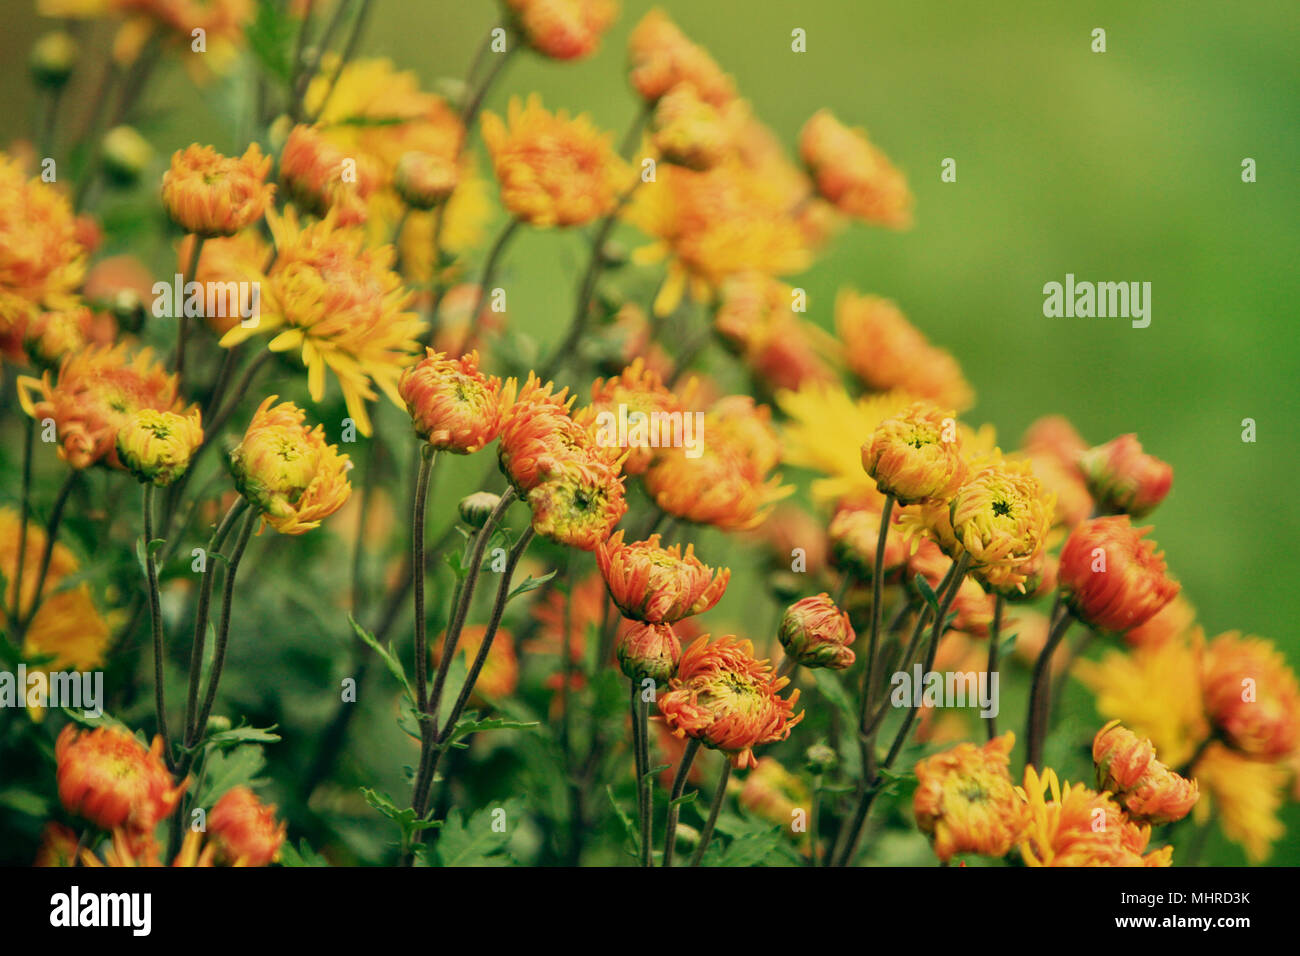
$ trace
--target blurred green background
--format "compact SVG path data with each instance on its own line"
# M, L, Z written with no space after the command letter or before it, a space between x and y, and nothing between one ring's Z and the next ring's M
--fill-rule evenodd
M994 423L1006 448L1041 414L1063 413L1095 444L1129 430L1176 469L1173 492L1154 517L1155 535L1210 635L1232 628L1273 638L1300 668L1296 482L1300 367L1297 156L1300 152L1300 84L1295 47L1300 11L1292 0L1241 5L1194 0L1173 4L924 2L870 5L854 0L710 2L663 1L660 5L735 78L741 93L790 147L808 115L826 105L851 125L862 125L908 176L916 198L916 227L903 234L852 226L797 284L809 290L810 317L829 329L835 292L844 285L894 298L929 337L958 356L979 397L969 421ZM509 94L539 90L548 106L587 112L621 137L638 107L623 78L626 35L651 3L624 0L619 20L591 59L563 65L528 56L513 60L487 104L500 110ZM498 10L492 2L378 2L361 54L385 54L430 85L441 77L459 77ZM556 341L568 320L584 247L577 235L527 232L512 246L505 268L512 324L545 345ZM174 67L148 94L146 129L163 154L194 139L233 149L236 134L225 121L233 93L220 85L197 91ZM1080 280L1152 282L1151 327L1133 330L1126 320L1044 318L1042 286L1071 272ZM1 141L28 134L34 96L21 64L32 39L47 27L24 1L4 0ZM709 624L768 627L740 596L728 596ZM1272 863L1300 862L1300 811L1293 805ZM939 181L944 157L957 159L957 183ZM1107 53L1090 51L1092 29L1106 29ZM807 53L789 49L795 26L807 31ZM1257 161L1257 183L1240 181L1245 156ZM1243 418L1257 421L1257 443L1241 442ZM1209 858L1237 863L1237 851L1215 844Z

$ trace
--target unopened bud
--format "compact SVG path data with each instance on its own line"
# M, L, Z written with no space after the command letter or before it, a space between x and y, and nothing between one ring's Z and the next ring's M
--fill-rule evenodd
M494 493L480 491L464 497L459 503L459 513L462 520L471 527L482 528L490 516L496 509L500 502L500 497Z
M30 67L33 77L38 85L52 89L61 88L68 80L75 65L77 54L77 46L70 34L57 30L45 34L36 40L32 48L30 58Z
M105 172L114 183L125 186L133 185L138 180L153 157L153 148L132 126L120 125L110 130L105 136L103 142L103 164Z

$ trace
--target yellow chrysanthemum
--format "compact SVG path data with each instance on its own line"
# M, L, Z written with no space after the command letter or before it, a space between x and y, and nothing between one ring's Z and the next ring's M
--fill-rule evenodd
M1285 826L1279 817L1289 776L1288 768L1281 764L1249 759L1217 743L1209 746L1195 765L1193 775L1204 796L1193 810L1194 819L1203 824L1215 812L1224 834L1228 839L1241 845L1251 863L1262 863L1271 855L1273 846L1285 833Z
M360 231L338 228L332 216L303 227L290 210L284 217L268 213L278 252L261 299L261 315L256 324L234 326L220 341L228 349L253 335L278 330L268 346L273 352L299 350L307 370L310 395L317 402L324 398L326 369L337 377L350 415L363 435L371 435L371 423L364 401L376 399L375 384L400 408L404 406L397 387L403 369L414 362L424 322L413 312L403 311L410 297L392 268L393 248L366 249Z
M69 201L50 184L28 178L18 161L0 152L0 293L10 293L34 304L44 304L48 307L67 307L74 304L73 291L80 283L85 269L85 250L77 239L75 219Z

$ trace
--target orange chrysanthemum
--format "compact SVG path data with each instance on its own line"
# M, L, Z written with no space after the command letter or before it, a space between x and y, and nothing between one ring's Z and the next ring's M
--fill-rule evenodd
M851 647L856 638L848 613L840 609L826 592L797 601L786 609L778 630L778 637L787 654L801 665L811 668L824 667L835 670L844 670L854 663L855 655Z
M711 643L704 634L682 653L676 677L669 682L669 690L658 698L658 706L670 731L678 737L691 737L728 755L734 768L741 769L757 765L752 747L787 739L791 730L805 715L793 713L800 694L797 688L785 699L778 694L790 682L785 678L774 678L770 662L755 660L750 640L737 641L733 636L724 636Z
M512 635L507 629L497 628L474 687L472 701L480 704L485 701L496 701L509 697L517 688L519 676L519 664ZM487 629L485 625L469 625L463 629L456 645L455 653L463 658L468 669L480 652ZM446 638L445 632L431 648L431 655L435 666L440 665Z
M789 829L795 817L795 811L800 810L806 813L811 804L811 799L807 786L799 776L789 771L775 758L765 756L758 759L753 769L748 773L739 789L739 803L756 816L784 829Z
M351 467L348 456L326 442L323 427L319 424L309 430L303 424L305 413L290 401L272 406L277 396L271 395L259 405L241 442L230 454L231 469L239 492L260 511L265 521L281 533L293 535L301 534L316 527L345 503L352 491L346 474Z
M1171 770L1155 757L1155 749L1150 740L1141 738L1126 728L1116 719L1106 724L1093 739L1092 752L1099 787L1111 793L1133 820L1153 824L1162 824L1181 819L1189 813L1199 797L1196 780L1189 781Z
M661 683L667 682L676 674L682 651L680 642L670 624L664 623L648 623L638 621L622 633L616 646L616 655L622 672L630 679L638 683L646 679Z
M503 412L501 381L496 377L486 378L478 369L478 353L473 351L454 360L430 348L424 360L404 371L399 386L399 392L412 418L416 434L436 449L462 454L474 453L495 439L500 429Z
M236 786L225 793L213 807L207 821L208 832L218 858L233 865L259 867L278 861L281 847L286 836L287 824L275 820L275 805L262 804L248 786Z
M163 738L155 737L151 747L147 748L122 726L102 726L87 732L69 723L60 734L56 744L57 781L60 800L68 812L85 818L105 831L122 826L141 834L151 833L156 825L174 811L188 783L175 784L162 759Z
M905 178L881 151L870 142L863 130L846 127L828 110L822 108L809 119L800 134L799 145L800 154L821 195L842 211L865 221L893 228L902 228L911 224L912 197Z
M1087 482L1088 489L1102 513L1123 513L1139 519L1151 512L1168 495L1173 479L1173 469L1169 464L1144 452L1135 434L1125 434L1107 443L1083 452L1078 456L1078 467Z
M267 346L273 352L299 350L308 373L308 388L313 401L323 401L327 369L338 379L349 415L363 435L371 435L372 427L365 401L376 399L375 385L398 407L404 407L397 385L403 369L414 361L419 337L426 324L413 312L405 310L411 296L392 269L393 247L367 248L360 230L339 228L332 213L322 220L302 227L291 210L283 217L267 213L278 253L261 294L259 321L232 327L220 342L227 349L258 333L279 331Z
M1300 688L1282 653L1269 641L1231 631L1217 636L1206 645L1202 658L1201 683L1205 712L1224 742L1239 752L1256 758L1277 759L1300 749Z
M566 111L551 113L542 108L540 98L533 94L524 105L515 97L508 104L507 121L488 111L482 118L482 136L491 154L504 205L516 219L537 227L584 225L612 211L626 173L611 146L609 135L600 133L585 115L571 119Z
M208 288L217 283L228 291L226 308L203 309L203 320L216 335L223 336L243 321L261 321L262 294L266 284L265 268L272 255L272 247L257 230L246 230L234 236L210 238L203 242L197 271L193 279ZM197 237L188 234L177 246L177 271L188 269Z
M592 402L578 411L573 419L589 430L598 446L616 450L618 454L626 453L622 471L630 475L641 475L649 465L659 444L659 423L667 422L670 426L686 413L677 397L664 386L661 376L637 358L616 377L595 380L591 388ZM620 434L619 420L627 421L626 435Z
M71 304L71 296L84 274L86 251L78 237L76 220L68 199L52 185L35 178L28 179L19 161L0 153L0 297L7 293L36 306L65 307Z
M271 204L275 187L265 182L271 167L271 158L263 156L257 144L250 145L242 157L236 159L221 155L210 146L200 146L196 143L173 154L170 168L163 176L162 199L169 216L187 232L206 237L233 235L260 219Z
M23 349L33 365L42 370L56 369L69 354L85 348L89 343L93 322L90 310L84 306L79 305L69 308L35 313L22 332Z
M290 198L305 212L321 218L334 209L338 225L345 227L365 223L367 216L367 203L378 184L376 172L365 156L350 157L326 139L319 129L301 123L291 130L282 150L279 163L280 177Z
M687 617L703 613L715 606L724 593L731 576L730 568L715 571L695 557L693 544L687 543L684 554L680 545L660 547L660 535L653 534L646 540L624 545L624 533L620 531L596 549L596 560L613 601L626 617L650 623L673 623Z
M55 422L60 456L74 468L85 468L100 462L114 468L123 468L115 445L118 433L132 415L140 410L178 411L177 378L152 359L152 350L144 349L128 360L127 346L123 344L110 348L93 346L65 357L54 385L47 371L40 380L25 377L18 381L20 402L25 411L38 422L48 418Z
M931 837L934 851L940 860L947 862L955 855L969 853L998 858L1006 855L1018 844L1028 824L1026 808L1009 776L1009 755L1014 743L1014 734L1007 733L980 746L966 742L918 762L915 768L918 784L913 799L913 811L919 828Z
M687 38L665 12L656 8L645 15L629 37L629 78L633 87L647 101L657 101L679 84L690 83L704 100L716 106L723 106L735 97L733 83L702 47Z
M1079 618L1094 627L1111 632L1124 632L1149 620L1178 594L1180 585L1168 577L1163 554L1156 551L1156 543L1142 538L1151 528L1134 529L1127 515L1089 519L1075 528L1062 549L1059 570L1060 587L1067 603Z
M870 580L874 577L882 514L881 508L873 501L850 498L839 503L826 530L835 567L846 570L863 579ZM897 528L900 516L896 511L891 520L891 530L886 539L883 572L887 575L903 566L908 558L909 546Z
M624 484L615 467L596 456L561 459L559 470L527 492L525 499L532 511L532 526L534 531L554 541L586 551L593 551L606 541L627 510Z
M598 48L601 37L613 21L617 12L616 0L506 0L506 4L513 15L515 25L533 49L546 56L558 60L573 60L588 56Z
M965 479L966 466L961 454L960 431L956 428L954 411L946 413L919 401L900 413L881 422L861 451L863 468L875 482L880 493L892 495L903 505L930 499L949 501Z
M1056 773L1049 768L1040 776L1032 765L1025 768L1024 786L1018 790L1027 805L1029 823L1020 846L1023 861L1029 867L1070 867L1093 866L1126 867L1162 867L1171 865L1172 846L1146 853L1151 826L1134 824L1108 794L1095 792L1081 784L1059 783Z

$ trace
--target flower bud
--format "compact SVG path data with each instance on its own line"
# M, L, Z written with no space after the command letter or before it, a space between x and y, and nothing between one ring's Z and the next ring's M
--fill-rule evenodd
M275 820L275 806L262 804L250 788L241 785L228 790L212 809L208 819L208 831L221 859L234 865L247 866L265 866L277 860L286 834L287 824Z
M1075 528L1062 549L1058 573L1061 591L1068 605L1080 619L1097 629L1121 633L1146 622L1177 595L1181 586L1167 576L1163 554L1157 552L1155 543L1142 538L1150 528L1137 529L1133 527L1127 515L1089 519Z
M110 130L104 137L102 159L105 172L111 181L122 186L129 186L137 182L154 155L153 147L132 126L120 125Z
M458 506L460 517L465 523L474 528L482 528L500 503L500 496L489 492L479 491L462 498Z
M838 762L838 757L834 749L823 743L817 743L807 748L805 752L805 765L809 772L815 775L821 775L829 772L834 769Z
M928 499L950 500L962 483L966 469L960 453L959 436L951 417L924 403L916 403L902 413L881 423L861 450L863 469L875 480L879 491L893 496L904 505Z
M681 655L681 645L671 626L667 624L650 624L638 622L624 632L617 645L616 652L621 669L626 676L637 683L649 677L657 683L667 682L676 674Z
M1082 453L1077 462L1099 510L1105 513L1123 513L1139 519L1151 512L1169 492L1173 478L1173 469L1168 463L1145 453L1135 434L1127 434Z
M1113 720L1095 735L1092 751L1099 787L1112 793L1133 820L1151 824L1161 824L1183 819L1198 800L1198 783L1183 778L1157 759L1151 741L1139 737Z
M805 598L788 607L781 623L778 636L787 653L799 663L809 668L826 667L842 671L853 664L855 656L850 647L856 637L847 613L841 610L825 592L816 596Z
M457 186L459 175L455 164L444 157L422 151L410 151L402 155L395 169L393 183L398 195L411 207L418 210L431 210L449 198Z
M193 455L204 441L199 409L195 408L188 416L166 411L143 409L132 415L118 432L116 442L119 459L131 474L141 482L164 486L171 484L185 472Z
M36 40L32 47L29 65L36 83L41 86L51 89L59 89L67 82L74 68L77 57L77 46L74 40L67 32L56 30L45 34Z

